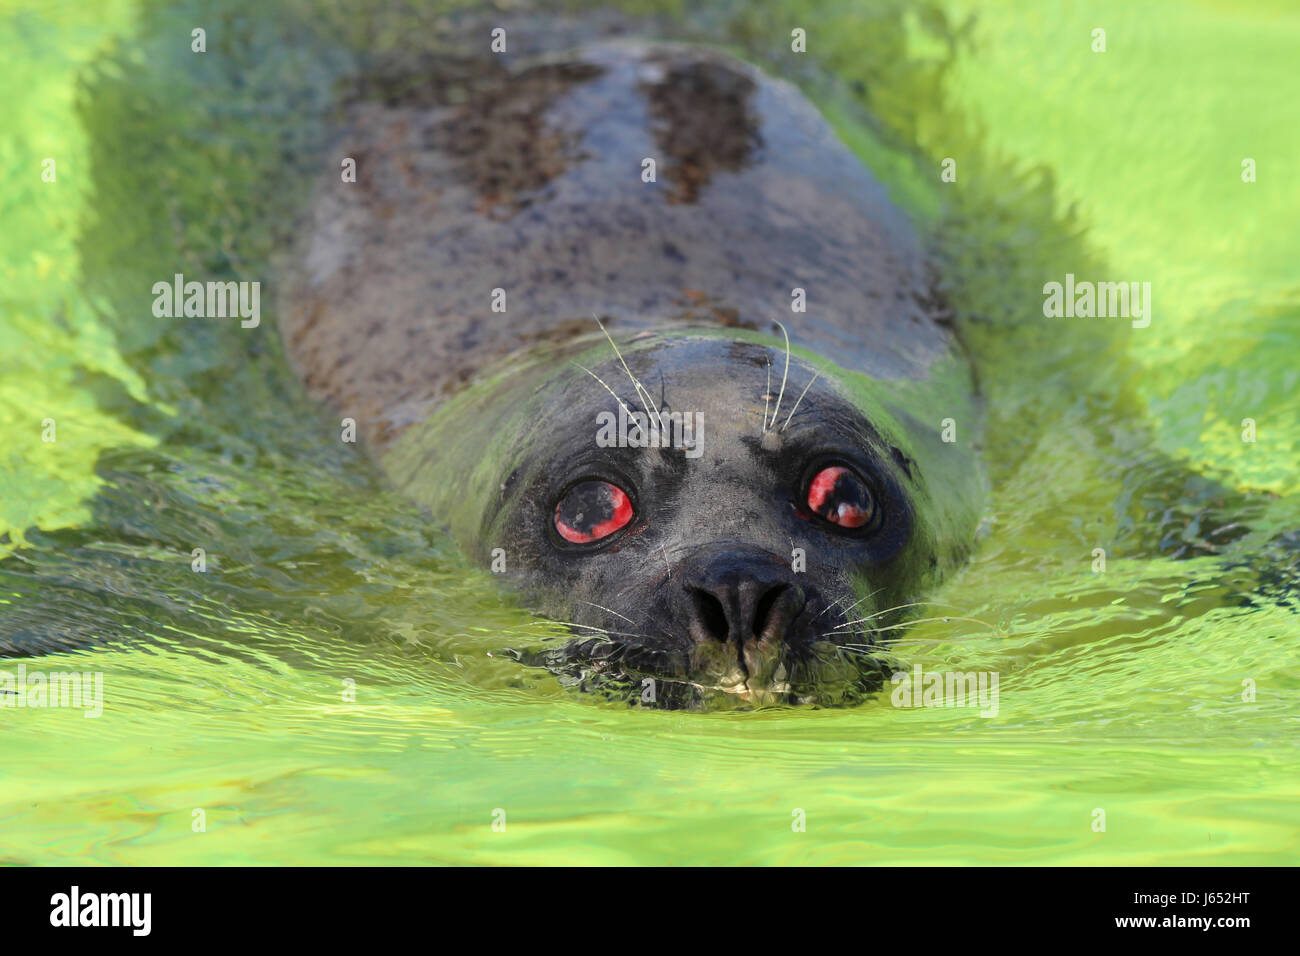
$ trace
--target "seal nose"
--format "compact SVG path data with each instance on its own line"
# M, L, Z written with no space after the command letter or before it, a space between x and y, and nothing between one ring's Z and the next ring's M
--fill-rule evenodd
M792 579L790 570L771 558L729 557L713 560L686 576L684 591L689 632L695 641L734 642L741 646L753 640L781 641L785 639L806 603L804 592Z

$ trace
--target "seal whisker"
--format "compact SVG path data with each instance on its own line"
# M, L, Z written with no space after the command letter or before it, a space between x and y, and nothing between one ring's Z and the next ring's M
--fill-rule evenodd
M860 624L890 613L896 611L903 610L912 607L921 606L932 602L916 602L883 609L866 616L862 618L846 622L831 629L833 631L840 630Z
M992 630L993 626L981 620L967 617L952 616L946 617L923 618L898 624L871 629L876 633L914 626L922 623L937 622L960 621L979 624ZM834 633L833 629L820 636L825 636Z
M577 622L566 622L566 626L577 627L583 627L598 631L607 636L616 637L647 638L653 636L648 634L636 632L623 632L613 631L582 624ZM618 644L614 640L607 643Z
M613 636L645 637L648 635L640 634L634 634L623 632L617 632L596 626L569 621L570 622L563 622L562 626L571 627L576 627L594 631L606 638ZM549 621L543 621L539 622L534 622L531 626L542 626L554 623ZM604 643L614 644L615 642L607 639Z
M621 618L631 624L636 624L631 619L620 613L598 604L580 599L576 599L580 602L607 612Z
M785 341L785 352L786 360L784 368L781 387L773 413L771 425L774 425L779 413L781 402L787 382L790 363L790 346L788 333L784 325L778 321L774 321L782 331ZM768 425L765 420L764 430L767 431Z
M913 607L927 606L942 607L955 607L941 602L918 601L883 609L858 620L839 625L831 630L841 629L879 617L892 612ZM938 620L937 617L929 620Z
M576 622L556 622L547 620L543 621L530 622L527 626L537 627L552 626L564 626L581 627L603 633L610 633L607 629L592 625L587 625Z
M795 412L796 412L804 397L820 375L822 370L818 369L798 397L788 416L785 425L781 428L782 432L788 428Z
M855 608L867 600L873 597L880 592L884 588L879 588L859 600L847 608L843 609L843 613L846 617ZM815 620L831 608L828 606L813 619ZM836 601L837 604L841 602Z
M763 432L767 432L768 420L768 412L770 405L771 364L770 360L766 363L767 375L767 381L764 394L765 406L763 421Z
M813 621L821 617L834 607L839 607L847 618L849 614L849 611L844 610L844 601L841 601L840 598L837 598L817 613L813 615ZM866 602L866 597L862 599ZM862 604L862 600L857 603Z
M658 420L662 428L662 419L650 410L650 394L633 374L617 346L598 316L593 313L593 318L613 349L619 361L632 383L639 399L644 407L648 417L652 420Z
M889 647L894 648L916 647L934 644L941 640L936 638L902 638L891 641ZM945 637L941 639L945 642L952 641L972 641L989 640L991 636L987 635L963 635L961 636Z
M576 362L571 363L586 372L590 375L608 391L616 400L625 413L632 415L628 407L613 389L591 370Z

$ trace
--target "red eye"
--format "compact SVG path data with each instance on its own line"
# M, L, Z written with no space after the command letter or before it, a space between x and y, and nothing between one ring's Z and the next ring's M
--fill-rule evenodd
M589 543L603 539L625 527L634 516L630 500L623 490L607 481L591 480L575 484L557 504L554 519L556 530L567 541L578 544Z
M851 470L842 466L832 466L821 469L808 484L807 505L814 512L826 520L842 528L851 529L861 528L872 520L875 514L875 503L865 482Z

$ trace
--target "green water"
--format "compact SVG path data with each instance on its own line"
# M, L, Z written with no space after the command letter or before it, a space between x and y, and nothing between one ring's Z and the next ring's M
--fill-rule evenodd
M561 632L501 603L492 582L384 483L284 372L269 292L259 330L152 318L150 286L175 272L269 281L316 163L341 77L432 42L437 10L363 16L357 4L0 3L0 174L0 533L0 642L38 634L103 645L26 661L29 669L102 671L104 712L93 720L72 709L0 709L0 860L19 863L1163 863L1292 863L1300 852L1300 679L1294 529L1300 528L1300 284L1297 280L1300 13L1282 3L739 4L686 16L685 35L717 41L801 82L917 218L945 267L945 291L979 367L987 400L990 503L975 560L937 596L949 617L918 624L898 642L901 662L1000 674L999 711L893 708L887 696L856 709L702 714L633 709L571 692L501 653ZM1153 282L1154 321L1043 319L1041 285L1064 276ZM793 26L809 30L807 59L788 52ZM208 54L190 53L190 29L208 28ZM957 182L939 181L942 158L957 159ZM1225 509L1249 527L1218 533ZM1241 181L1242 158L1256 160L1256 182ZM1107 52L1091 51L1095 27L1106 29ZM193 548L205 549L207 572L191 570ZM57 180L42 181L42 159L56 159ZM1242 442L1242 419L1256 421L1256 442Z

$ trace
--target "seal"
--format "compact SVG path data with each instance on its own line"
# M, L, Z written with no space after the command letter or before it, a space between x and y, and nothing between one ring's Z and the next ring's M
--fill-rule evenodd
M630 688L665 705L849 702L880 687L880 652L912 607L969 555L984 492L977 452L981 408L971 366L947 321L921 242L882 186L796 88L728 55L697 46L616 40L505 62L498 59L358 98L348 109L336 152L355 161L356 182L335 174L317 186L287 268L279 322L290 361L310 392L356 423L365 444L396 485L450 530L464 550L512 584L521 603L575 631L564 647L524 656L587 688Z

